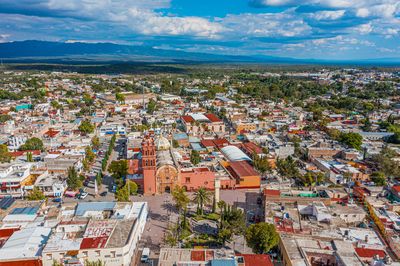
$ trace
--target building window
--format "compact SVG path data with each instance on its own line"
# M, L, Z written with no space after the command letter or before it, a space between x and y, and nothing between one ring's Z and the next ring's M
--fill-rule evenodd
M208 185L208 184L207 180L205 183L204 181L204 185Z
M100 250L96 250L95 253L95 255L99 257L101 253L101 251Z
M46 259L48 260L52 260L52 254L46 254Z
M115 258L116 252L115 251L111 251L111 257L114 258Z
M87 257L88 256L88 252L87 251L83 251L83 257Z
M185 180L186 183L190 183L190 177L186 177Z

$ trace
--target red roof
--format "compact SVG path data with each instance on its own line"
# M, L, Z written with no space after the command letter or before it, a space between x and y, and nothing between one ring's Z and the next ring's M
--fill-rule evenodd
M229 141L224 138L220 139L217 139L213 140L214 144L219 148L221 148L225 146L230 145Z
M209 113L205 114L204 115L212 122L221 122L221 118L220 120L216 115Z
M391 188L395 191L395 192L400 193L400 185L396 185Z
M244 265L247 266L273 266L273 264L269 256L265 254L239 254L236 256L242 256L244 259Z
M250 142L246 142L242 144L244 149L247 150L248 153L251 153L262 154L263 152L262 148L255 144L256 143Z
M194 122L194 118L193 120L192 116L185 115L181 117L184 122L189 123Z
M7 228L3 229L0 229L0 238L4 238L8 237L7 238L11 236L14 232L20 230L19 228Z
M280 190L266 189L264 189L263 194L264 192L264 196L280 196Z
M381 258L385 257L386 254L384 250L375 249L365 248L355 248L357 255L363 258L371 258L377 255Z
M191 251L191 261L205 261L205 251L203 250L195 250Z
M205 147L214 147L216 146L214 142L212 141L214 140L204 139L202 141L201 139L201 144Z
M104 248L107 242L108 238L108 236L104 237L100 237L88 238L83 238L82 243L81 241L80 249L89 249L100 248Z
M259 176L259 175L250 164L246 161L236 161L230 163L230 170L231 168L233 172L235 172L238 177L253 176Z
M60 131L50 130L46 132L43 134L51 138L55 137Z
M33 156L34 155L40 155L41 153L41 151L39 150L27 150L25 151L20 151L10 152L10 154L12 157L16 157L21 156L29 152L31 152Z

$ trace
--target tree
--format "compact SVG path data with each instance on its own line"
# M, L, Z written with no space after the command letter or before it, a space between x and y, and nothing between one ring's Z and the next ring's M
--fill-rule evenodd
M57 100L52 100L54 101L50 101L52 102L50 103L53 108L56 109L61 109L61 106Z
M245 220L245 216L243 212L239 209L223 203L218 203L219 207L223 206L223 210L221 214L218 237L219 241L223 244L227 241L231 239L233 235L238 235L242 234L245 230L246 225Z
M220 211L221 214L222 212L226 206L226 202L222 200L220 200L217 204L218 207Z
M341 133L339 139L340 142L346 145L351 148L358 149L356 150L361 150L362 140L362 136L358 133L351 132L347 133Z
M93 148L93 149L97 150L99 149L101 144L100 145L100 140L98 136L94 136L91 140L91 144Z
M43 193L39 188L35 186L29 193L27 196L27 199L31 201L34 201L41 200L45 199L45 195Z
M9 162L11 161L12 157L8 150L8 149L7 145L4 144L0 144L0 163Z
M38 138L34 137L29 139L22 145L21 145L19 149L23 151L28 150L39 150L44 151L44 145L42 140Z
M253 224L248 227L245 235L246 241L249 247L251 247L254 253L261 254L266 253L277 245L279 241L279 236L275 229L274 225L269 223L261 222L262 223Z
M284 177L295 178L299 177L300 175L300 173L295 161L293 159L291 156L289 156L285 159L279 159L278 157L277 161L276 166L277 164L277 169L280 175Z
M108 170L112 175L114 179L121 179L127 175L128 169L128 165L126 160L120 160L118 161L112 161L109 166Z
M175 205L178 211L179 212L187 208L187 206L190 201L188 197L184 188L178 186L174 188L171 193L172 195L172 197L175 203Z
M316 173L312 172L307 172L307 173L299 177L304 186L308 187L309 186L314 186L324 181L325 177L325 175L321 172Z
M261 175L263 175L266 173L271 171L271 167L267 157L265 156L261 157L255 153L253 155L253 164L256 170L260 172Z
M173 247L177 246L177 245L179 241L178 231L179 229L177 225L170 225L167 230L165 236L164 241L168 246Z
M106 263L102 261L100 259L96 261L92 261L86 260L84 262L84 266L105 266L106 264Z
M96 156L91 147L90 146L86 146L85 151L85 158L88 162L89 163L93 163L96 157Z
M174 139L172 141L173 148L178 148L180 146L178 141Z
M205 214L204 213L203 209L204 205L210 203L211 199L211 195L210 191L207 191L204 187L200 187L195 193L193 200L196 204L197 202L197 214L201 215Z
M4 114L0 114L0 123L4 123L5 122L13 119L12 116Z
M201 162L201 158L199 152L195 150L193 150L191 151L190 160L193 165L197 165L198 164Z
M55 260L53 260L52 265L53 266L63 266L63 264L62 263Z
M91 96L90 94L86 93L84 93L82 99L85 104L85 106L89 106L89 107L93 105L94 101L94 100Z
M385 174L385 176L389 178L396 177L400 177L400 164L393 159L397 157L398 156L396 152L388 147L384 147L379 154L375 156L371 159L376 163L378 169Z
M103 175L102 172L98 172L96 175L96 182L99 188L101 188L102 184Z
M125 186L127 187L129 194L130 195L134 195L136 194L138 190L138 186L136 182L129 180L127 180Z
M115 199L116 197L117 201L124 202L128 202L130 201L129 197L129 193L128 188L127 186L123 186L122 188L118 188L115 194Z
M157 107L157 105L156 101L155 101L152 99L150 99L148 104L147 107L147 111L149 114L153 114Z
M26 154L26 158L27 162L32 162L33 161L33 157L32 152L27 152Z
M75 191L76 190L82 187L83 184L82 183L81 179L80 179L76 170L74 167L69 167L68 170L67 184L70 189Z
M171 192L173 200L178 211L179 216L178 217L178 224L177 222L178 228L178 238L179 238L181 231L188 231L189 229L189 225L187 219L187 206L190 201L189 197L188 197L184 188L182 187L176 186ZM183 219L181 223L181 215Z
M124 95L120 93L116 93L115 97L117 101L121 103L125 102L125 96Z
M95 128L93 124L92 125L90 121L86 119L82 121L78 128L83 134L88 134L93 133Z
M377 172L372 173L371 176L371 180L376 184L374 185L381 186L385 186L387 182L385 174L382 172L377 171Z

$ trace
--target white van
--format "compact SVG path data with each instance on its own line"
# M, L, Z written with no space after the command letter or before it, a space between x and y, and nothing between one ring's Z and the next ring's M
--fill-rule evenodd
M148 262L150 254L150 249L148 248L144 248L142 252L141 258L141 262L146 263Z

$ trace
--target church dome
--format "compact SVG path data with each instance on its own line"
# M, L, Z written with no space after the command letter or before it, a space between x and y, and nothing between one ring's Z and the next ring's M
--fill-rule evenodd
M168 150L170 147L170 143L167 138L166 138L163 136L159 136L156 140L155 142L156 150L160 151L161 150Z

